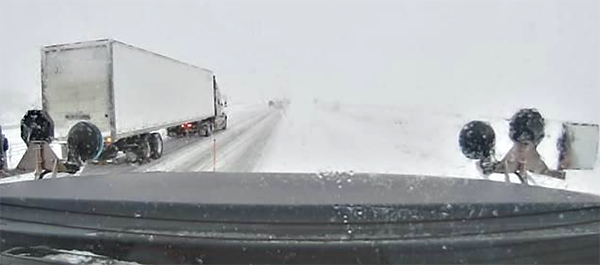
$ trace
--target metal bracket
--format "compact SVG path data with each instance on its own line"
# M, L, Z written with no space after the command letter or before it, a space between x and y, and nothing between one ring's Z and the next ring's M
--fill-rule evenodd
M58 172L70 172L65 165L56 155L50 147L48 143L44 141L33 141L30 142L27 150L20 161L15 170L10 173L13 174L19 174L28 173L33 171L36 179L41 179L47 174L53 172L54 177Z
M523 184L527 184L527 176L528 172L539 174L563 180L567 177L565 171L554 170L550 169L542 159L535 146L532 142L527 142L523 143L515 142L513 146L501 161L495 161L485 160L480 161L479 165L482 169L484 173L496 173L508 175L512 173L518 176Z

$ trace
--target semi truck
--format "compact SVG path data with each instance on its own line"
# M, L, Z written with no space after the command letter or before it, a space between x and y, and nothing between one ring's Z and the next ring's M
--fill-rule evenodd
M216 77L212 71L186 63L112 39L90 41L46 46L42 48L41 75L43 109L53 119L55 129L54 138L61 146L63 157L69 152L67 142L70 133L77 128L81 129L81 122L97 129L91 130L88 139L96 145L99 140L101 148L94 156L95 160L113 160L120 153L124 153L128 161L141 163L160 158L163 152L163 141L159 130L164 129L172 136L195 134L209 136L216 130L226 129L227 125L227 116L224 110L226 103L220 93Z

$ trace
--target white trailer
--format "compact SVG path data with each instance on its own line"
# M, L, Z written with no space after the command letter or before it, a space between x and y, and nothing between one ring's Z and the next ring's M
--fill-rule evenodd
M227 117L223 111L224 103L220 95L214 74L209 70L189 64L114 40L93 41L47 46L42 49L42 90L43 108L54 121L56 139L63 141L67 139L69 132L76 123L86 121L98 127L104 141L103 153L98 156L107 159L115 156L119 150L134 155L133 160L146 161L150 158L159 158L162 153L162 138L155 131L167 127L171 136L191 132L209 135L216 129L226 129Z

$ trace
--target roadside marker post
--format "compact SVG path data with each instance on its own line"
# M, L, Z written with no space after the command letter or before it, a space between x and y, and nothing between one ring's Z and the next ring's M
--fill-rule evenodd
M216 158L217 154L216 143L216 138L213 138L213 172L216 172Z

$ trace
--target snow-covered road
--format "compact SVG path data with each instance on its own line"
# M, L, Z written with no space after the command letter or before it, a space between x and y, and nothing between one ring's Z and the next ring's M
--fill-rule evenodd
M229 114L227 130L216 132L212 137L203 137L193 136L182 138L165 138L163 158L143 165L130 164L108 165L87 165L80 175L98 175L128 172L175 172L210 171L214 169L218 171L253 171L256 163L260 158L264 147L281 116L279 110L261 105L232 110Z

